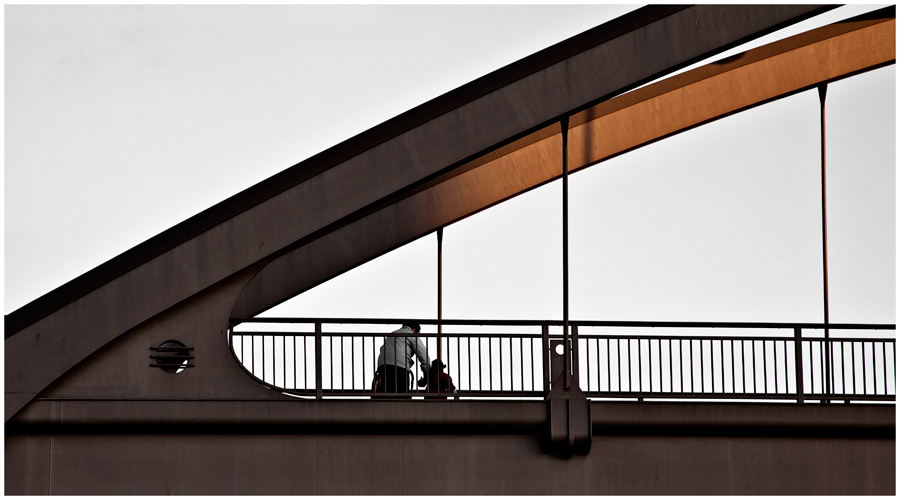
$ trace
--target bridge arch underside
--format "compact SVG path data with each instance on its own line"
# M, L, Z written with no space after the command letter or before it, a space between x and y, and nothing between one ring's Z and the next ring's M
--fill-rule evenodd
M570 115L568 135L569 171L574 172L651 143L738 112L827 83L894 62L894 22L860 21L833 25L761 47L630 92ZM401 199L272 259L249 283L233 306L232 318L251 317L344 272L437 229L561 177L562 169L562 143L560 123L554 123L490 152L406 194Z

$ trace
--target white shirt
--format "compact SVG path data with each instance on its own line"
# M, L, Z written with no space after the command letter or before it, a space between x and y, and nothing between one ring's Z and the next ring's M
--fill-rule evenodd
M377 365L380 366L385 364L397 366L408 369L414 365L412 357L414 354L418 359L422 366L423 373L427 373L428 368L430 365L430 360L425 347L419 339L415 337L409 337L398 336L394 337L386 337L377 359ZM410 328L405 326L391 333L407 333L411 335L415 335L414 331Z

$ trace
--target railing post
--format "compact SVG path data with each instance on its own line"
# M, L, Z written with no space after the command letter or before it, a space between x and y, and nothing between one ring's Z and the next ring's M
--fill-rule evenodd
M573 379L577 381L580 380L579 367L578 335L578 325L571 325L572 335L572 347L571 351L572 355L571 365L572 369L571 370Z
M802 356L802 334L800 328L795 328L794 331L795 355L795 372L797 396L798 403L804 403L803 367Z
M316 387L316 399L320 400L323 399L322 376L322 326L320 322L315 322L315 365Z
M549 358L550 354L549 335L549 325L545 323L542 326L542 351L543 373L543 389L545 397L550 394L550 373Z

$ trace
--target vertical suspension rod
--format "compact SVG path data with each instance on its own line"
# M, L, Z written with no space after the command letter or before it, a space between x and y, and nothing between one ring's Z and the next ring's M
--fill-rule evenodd
M831 377L832 359L829 326L828 270L827 261L827 233L826 200L826 147L825 124L825 103L827 88L827 83L823 83L818 86L818 92L820 103L820 119L821 173L822 226L823 277L824 325L824 334L826 350L826 369L825 373L826 395L830 394L832 390Z
M563 233L562 237L563 255L563 333L564 354L563 367L564 372L563 381L563 390L568 391L570 387L570 355L571 351L569 343L569 325L568 286L568 175L567 146L568 116L561 118L562 150L562 218Z
M437 229L437 284L437 317L439 321L437 329L438 329L437 346L437 356L438 360L442 360L442 325L439 320L442 320L442 244L443 226Z

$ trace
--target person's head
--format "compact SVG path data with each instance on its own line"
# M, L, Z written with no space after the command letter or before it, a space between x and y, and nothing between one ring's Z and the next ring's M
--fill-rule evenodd
M446 367L446 365L439 359L434 359L432 362L431 367L431 371L434 372L439 372L443 371Z
M405 324L401 326L409 328L415 333L420 333L421 328L419 324L412 323L410 324Z

